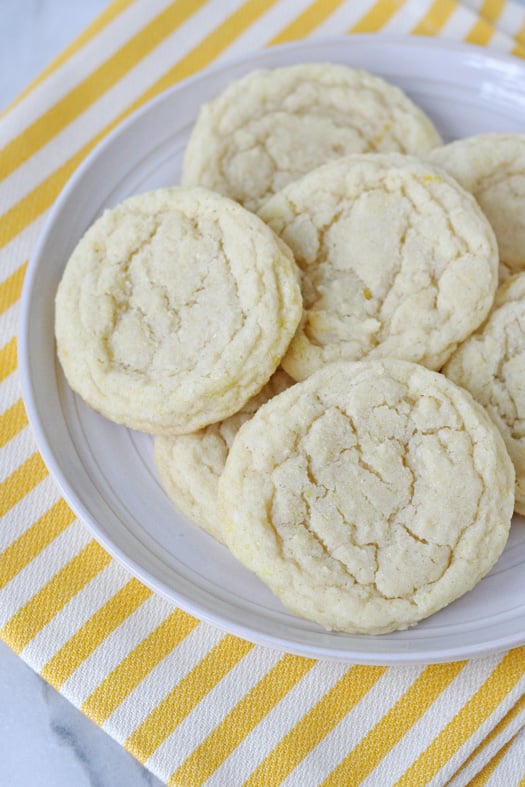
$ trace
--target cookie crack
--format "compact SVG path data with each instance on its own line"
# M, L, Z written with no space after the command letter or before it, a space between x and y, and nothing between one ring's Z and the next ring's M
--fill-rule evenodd
M114 354L110 346L111 338L114 334L124 314L128 313L130 309L129 300L129 293L131 289L131 283L129 279L129 270L134 260L144 247L151 243L159 231L160 222L155 218L153 228L149 233L146 238L141 239L140 243L134 248L131 251L121 268L124 280L125 288L128 294L126 298L122 299L118 299L113 292L105 292L106 296L109 297L112 305L112 321L105 331L100 337L100 341L106 355L112 366L125 371L129 371L131 366L115 359Z

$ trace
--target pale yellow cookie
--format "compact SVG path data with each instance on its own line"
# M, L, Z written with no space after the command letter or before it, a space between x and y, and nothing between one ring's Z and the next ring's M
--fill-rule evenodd
M369 73L338 64L312 63L253 72L233 83L216 98L202 107L188 144L184 159L182 183L188 186L201 185L226 194L254 211L268 197L305 173L331 159L359 152L393 151L422 154L441 143L441 138L428 117L400 89Z
M514 502L514 471L501 436L481 406L446 377L416 364L392 360L332 364L271 400L239 430L231 448L219 486L224 538L234 555L261 578L289 609L332 630L377 634L405 628L430 615L471 589L494 565L507 541Z
M525 270L525 134L504 134L492 133L465 138L436 149L430 155L430 160L447 170L462 186L473 194L488 218L495 232L500 252L500 279L504 280L510 275Z
M159 476L165 491L178 508L191 520L222 542L222 527L217 508L217 494L219 478L222 473L230 447L238 430L265 402L292 385L293 381L283 370L278 370L258 395L254 397L237 413L225 420L189 434L170 436L156 436L154 446L154 455Z
M69 259L56 298L56 336L59 357L70 386L92 407L110 419L145 432L170 434L191 432L232 415L263 387L279 364L302 314L302 302L293 255L262 221L231 200L203 189L190 190L173 188L138 195L105 212L87 232Z
M493 231L473 197L444 172L414 158L397 154L367 154L348 157L322 166L275 194L261 209L258 214L288 243L301 270L305 312L300 326L281 365L298 381L329 362L394 356L439 370L457 346L484 320L492 304L497 283L498 252Z
M520 513L525 515L525 273L509 278L497 292L494 307L485 323L458 348L443 370L448 377L469 391L479 403L483 405L502 434L516 472L515 508Z

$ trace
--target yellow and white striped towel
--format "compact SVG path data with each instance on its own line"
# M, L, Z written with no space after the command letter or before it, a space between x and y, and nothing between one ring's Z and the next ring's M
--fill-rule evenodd
M20 398L16 346L18 307L27 262L50 207L71 174L97 142L135 108L164 89L218 60L293 39L347 32L380 32L436 35L491 46L520 56L525 50L525 8L501 0L209 0L116 0L31 86L0 119L0 453L0 636L45 678L170 785L220 787L289 785L411 785L525 785L525 647L478 660L441 665L392 667L342 665L280 654L224 634L175 608L134 579L103 550L65 504L37 452Z

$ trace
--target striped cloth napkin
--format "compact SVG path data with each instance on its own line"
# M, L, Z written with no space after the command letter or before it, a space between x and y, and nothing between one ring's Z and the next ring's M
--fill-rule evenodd
M474 661L438 665L390 667L343 665L281 654L222 633L170 605L128 574L95 541L62 500L35 447L22 402L17 371L16 336L20 295L28 259L51 206L71 174L105 134L146 100L217 60L297 38L353 32L378 32L436 35L494 47L520 56L525 50L525 7L501 0L236 0L114 0L102 15L40 75L0 119L0 386L0 517L0 636L37 671L169 785L193 786L352 785L525 785L525 647Z

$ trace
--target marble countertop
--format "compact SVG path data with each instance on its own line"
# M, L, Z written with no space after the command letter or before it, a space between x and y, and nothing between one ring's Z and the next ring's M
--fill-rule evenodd
M123 787L158 787L162 784L115 741L93 723L34 672L0 640L0 784L4 787Z
M0 786L8 787L158 787L162 784L115 741L80 712L34 672L0 640ZM109 0L0 0L0 113L32 80L107 4Z
M41 70L73 40L108 4L110 0L0 0L0 112L39 74Z

